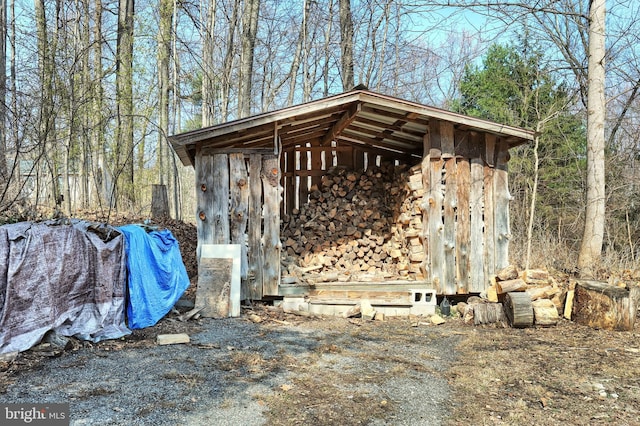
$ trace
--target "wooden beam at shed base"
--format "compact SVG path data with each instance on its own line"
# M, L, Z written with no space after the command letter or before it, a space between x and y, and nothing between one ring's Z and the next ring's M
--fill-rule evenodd
M634 287L628 288L613 286L603 282L591 281L579 281L576 285L574 294L572 318L577 323L599 329L628 331L633 330L640 298L640 287Z

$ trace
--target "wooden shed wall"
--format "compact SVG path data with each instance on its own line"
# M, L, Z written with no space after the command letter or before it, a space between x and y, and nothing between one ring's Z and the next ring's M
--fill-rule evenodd
M481 292L489 286L491 276L499 269L508 265L508 245L510 236L509 217L509 200L507 164L509 156L507 143L498 139L494 135L466 132L456 132L450 123L440 122L432 126L430 134L426 135L424 141L426 154L422 163L422 170L424 194L421 204L423 231L422 235L424 254L423 268L439 294L464 294Z
M277 295L280 278L280 208L281 200L280 173L278 159L272 152L268 154L263 150L251 150L220 152L200 150L195 159L197 206L197 221L198 245L205 244L239 244L241 248L241 299L261 300L264 296Z

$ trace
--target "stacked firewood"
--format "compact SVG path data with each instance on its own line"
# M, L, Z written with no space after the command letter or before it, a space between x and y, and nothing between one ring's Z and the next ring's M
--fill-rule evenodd
M392 248L390 252L391 257L397 261L397 268L400 275L409 277L413 279L420 280L425 278L424 263L426 255L423 242L423 232L422 211L421 207L424 191L420 163L402 173L402 175L398 180L398 186L401 190L401 197L397 216L391 229L392 234L391 243Z
M297 266L319 272L338 272L344 274L364 273L392 278L407 275L410 268L411 233L407 232L412 225L413 211L402 211L413 207L407 203L408 181L408 171L406 167L383 164L379 167L371 167L362 173L342 167L334 167L328 170L319 183L310 187L308 203L303 204L289 216L284 219L282 234L283 249L290 258L295 258ZM415 224L417 230L422 224Z

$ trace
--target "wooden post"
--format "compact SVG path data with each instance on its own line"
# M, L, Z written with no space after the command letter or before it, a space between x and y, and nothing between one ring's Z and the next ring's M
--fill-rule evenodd
M299 183L299 207L301 207L308 202L309 186L309 179L307 173L299 173L300 175L298 185ZM309 153L305 145L299 149L299 171L308 171L309 169L308 165Z
M248 263L247 284L248 290L247 297L251 300L261 300L263 295L263 253L261 236L262 224L262 182L261 178L262 170L262 154L251 154L249 158L249 193L248 238Z
M241 300L247 300L249 292L247 286L247 280L248 266L246 237L249 203L249 187L248 176L243 153L233 153L229 155L230 181L230 227L231 243L240 245L241 250L240 265L242 287L241 290Z
M458 161L456 170L457 186L457 209L456 252L456 260L457 272L456 276L457 284L457 293L462 294L467 294L470 290L469 276L470 264L469 250L470 232L470 207L469 203L470 185L470 164L468 159L465 158Z
M421 164L421 171L423 190L422 201L420 206L422 214L422 243L425 256L421 265L421 269L424 276L427 281L431 281L431 274L429 240L430 242L429 231L429 216L430 208L429 197L431 185L430 180L431 169L430 168L430 136L428 132L423 136L423 158Z
M196 186L196 217L198 241L197 246L197 258L199 262L202 244L214 244L213 233L213 221L214 217L213 206L213 173L212 169L213 165L212 156L207 155L203 155L198 151L195 158Z
M442 184L442 174L443 160L438 157L431 160L431 173L430 178L431 190L428 195L429 199L429 252L431 255L431 278L434 288L441 294L444 290L444 274L443 269L445 260L444 243L444 226L442 214L443 203Z
M496 167L494 171L495 218L495 266L497 270L504 268L509 265L509 257L508 253L510 234L510 228L509 203L511 198L508 186L508 180L507 163L509 159L508 144L504 141L499 144L499 148L497 156Z
M490 285L489 278L496 272L495 249L495 222L494 177L495 135L485 134L485 148L484 181L484 226L485 230L484 235L484 257L485 279L485 288Z
M441 122L440 126L442 149L442 155L445 160L445 176L444 215L444 233L443 231L444 264L442 294L456 294L456 261L455 252L456 238L455 234L456 224L456 197L457 193L456 168L456 162L454 148L454 130L452 122Z
M212 189L213 195L213 215L211 224L213 228L213 244L228 244L230 239L229 214L229 166L227 154L213 154L213 185Z
M278 288L280 280L280 253L281 249L280 236L280 201L281 197L280 176L280 172L277 157L265 156L263 160L262 172L264 225L263 244L263 295L273 296L278 294Z
M483 231L484 227L483 216L483 164L482 160L479 156L479 150L474 150L474 154L471 161L470 208L470 226L471 230L470 243L470 275L471 279L469 292L482 292L486 287L483 259ZM473 143L480 144L477 135L473 135Z

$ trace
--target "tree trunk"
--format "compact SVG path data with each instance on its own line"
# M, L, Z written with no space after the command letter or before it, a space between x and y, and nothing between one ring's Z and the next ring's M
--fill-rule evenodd
M102 207L105 201L110 207L112 202L111 191L107 184L108 182L107 177L112 170L107 170L105 161L106 157L105 127L104 112L104 92L102 84L103 78L102 49L103 34L102 33L102 2L99 0L93 0L94 17L93 40L92 47L94 82L92 86L91 101L91 150L94 154L93 169L94 167L94 183L97 194L96 198Z
M600 258L604 236L605 208L605 107L605 0L590 0L590 12L588 66L587 132L587 187L585 221L584 229L578 263L580 274L584 277L593 277Z
M118 29L116 55L116 91L117 123L115 145L117 172L117 178L118 200L127 202L132 205L135 201L134 182L134 176L133 103L133 62L134 0L119 0Z
M203 67L202 88L202 127L207 127L214 124L215 110L215 67L214 62L215 30L215 23L217 8L217 0L210 0L209 6L206 10L206 20L204 33L202 37L203 48L202 69ZM168 0L161 0L161 2L168 3Z
M640 287L635 286L629 289L610 285L606 283L591 281L581 281L576 284L574 292L572 318L577 323L599 329L614 330L624 330L629 331L633 330L637 313L640 296Z
M231 73L233 63L235 46L234 45L235 35L240 4L240 0L235 0L230 20L228 26L226 44L226 49L223 66L221 89L221 109L220 118L222 122L227 121L229 112L230 95L231 91L232 79Z
M240 74L238 92L238 118L251 116L253 66L254 58L254 51L257 33L260 2L260 0L246 0L242 20L242 43L240 65Z
M0 182L7 182L8 175L7 170L6 139L6 95L7 89L6 84L7 80L6 69L6 50L7 28L7 4L6 0L0 0Z
M306 65L307 35L309 10L310 0L304 0L302 23L299 34L295 53L293 57L289 78L289 92L287 100L287 106L293 105L298 72L299 70L301 60L304 59ZM304 57L302 54L303 50L305 53ZM304 74L303 79L304 81Z
M353 47L353 39L354 31L350 4L350 0L339 0L340 33L341 37L341 70L343 91L351 90L355 86L354 81L354 70Z
M173 10L173 0L160 0L159 8L160 10L160 19L157 38L158 38L158 68L159 90L159 126L158 149L158 166L159 182L161 186L165 184L164 177L166 172L165 167L165 159L164 148L167 143L166 139L169 131L169 103L170 83L169 79L170 65Z

